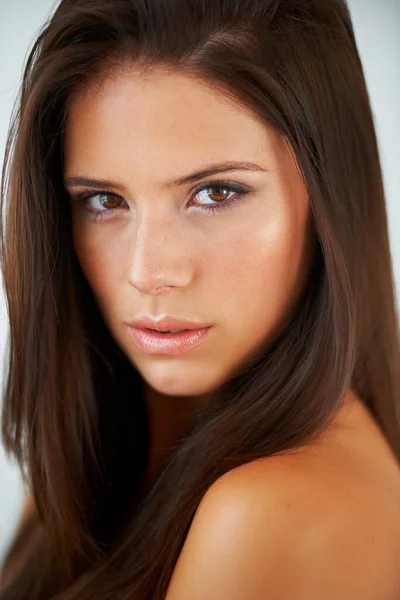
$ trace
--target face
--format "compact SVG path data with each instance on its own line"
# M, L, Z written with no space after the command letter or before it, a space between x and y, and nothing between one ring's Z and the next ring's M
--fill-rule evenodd
M304 284L311 260L312 236L308 200L293 154L283 138L213 86L186 74L172 74L160 69L144 74L131 66L87 87L71 100L67 116L64 152L65 186L72 201L73 238L75 251L107 325L117 343L152 388L162 394L184 396L207 394L220 385L252 358L270 344L295 304ZM211 325L200 344L183 353L172 355L146 353L135 343L128 323L144 314L157 317L163 314ZM70 178L82 178L109 182L88 185ZM199 172L203 173L186 181L177 181Z

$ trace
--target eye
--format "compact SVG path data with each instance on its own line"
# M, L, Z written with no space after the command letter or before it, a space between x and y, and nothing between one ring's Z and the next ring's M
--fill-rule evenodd
M201 199L192 205L199 208L204 212L213 212L227 208L231 208L235 204L241 201L244 195L250 192L250 188L244 185L238 183L226 181L213 181L200 184L195 189L191 198L197 198ZM212 201L204 204L201 201L207 201L207 199ZM233 193L233 197L229 196Z
M114 194L106 192L98 192L94 193L85 193L80 196L85 200L85 204L92 207L88 209L95 212L99 212L108 211L119 208L122 200L120 197Z
M126 202L119 196L111 192L103 190L92 191L87 190L70 196L72 204L78 205L81 209L86 217L96 221L106 219L122 209L129 208Z
M207 200L208 197L212 202L218 204L228 199L229 195L233 191L229 187L221 184L216 184L210 186L206 188L201 189L196 195L201 198L202 193L203 195L203 199Z

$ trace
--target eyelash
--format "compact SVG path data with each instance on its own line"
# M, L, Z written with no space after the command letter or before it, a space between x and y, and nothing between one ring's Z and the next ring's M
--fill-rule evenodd
M199 205L202 212L212 213L221 211L229 208L233 208L235 204L241 202L244 196L250 192L250 189L242 184L223 180L215 181L204 182L195 187L192 193L191 198L197 195L202 191L212 188L222 187L229 192L233 192L237 193L234 197L228 200L223 200L213 205ZM85 211L95 220L107 219L113 214L121 209L120 207L112 209L106 209L99 211L92 210L85 207L85 202L90 199L98 195L107 196L107 195L117 197L118 195L106 190L93 190L82 192L71 198L72 202L76 202L83 205Z

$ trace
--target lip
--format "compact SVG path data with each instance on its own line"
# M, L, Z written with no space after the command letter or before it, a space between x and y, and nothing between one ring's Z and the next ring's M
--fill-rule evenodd
M157 331L145 328L141 328L129 325L130 334L133 340L139 348L145 353L151 355L165 355L174 356L183 354L199 346L208 336L212 326L186 330L179 333L169 334L164 334ZM169 327L172 329L178 329L178 327Z
M195 330L210 327L210 323L200 322L181 318L177 318L167 315L161 318L154 318L148 315L144 315L126 324L130 327L141 329L149 329L157 331L182 330Z

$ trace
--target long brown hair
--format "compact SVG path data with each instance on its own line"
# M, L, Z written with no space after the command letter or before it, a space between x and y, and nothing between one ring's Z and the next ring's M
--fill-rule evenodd
M375 132L368 95L348 9L343 0L63 0L42 29L27 60L19 104L10 129L2 180L2 263L10 323L10 338L2 421L3 444L18 461L26 483L31 487L37 510L18 531L4 563L2 600L37 600L162 599L192 519L202 496L214 481L228 470L258 458L293 451L319 434L339 408L349 385L358 392L400 459L399 413L400 401L399 337L383 184ZM269 348L213 393L211 404L199 414L192 431L177 444L157 481L147 491L142 485L148 457L148 421L140 374L116 345L101 318L94 297L78 265L72 244L70 202L62 183L62 140L68 101L92 78L104 75L126 61L147 69L155 65L199 76L246 107L285 137L295 154L309 197L318 247L305 289L289 320Z

